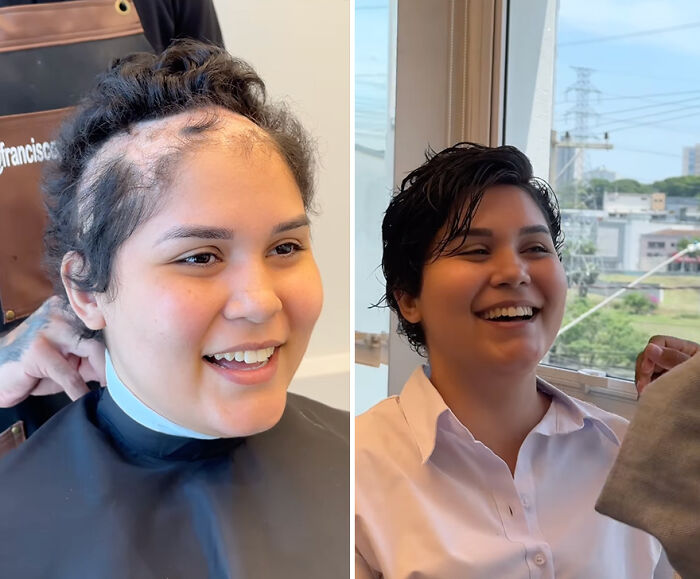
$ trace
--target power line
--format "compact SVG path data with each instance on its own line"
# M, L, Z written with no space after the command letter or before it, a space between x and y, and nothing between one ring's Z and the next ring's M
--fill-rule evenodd
M639 284L634 287L640 289L652 289L675 290L700 290L700 286L691 285L687 286L665 286L653 284ZM593 285L587 286L588 288L603 289L619 289L621 285Z
M655 93L639 95L627 95L629 96L620 95L602 96L596 99L599 102L617 100L644 100L661 96L672 96L686 94L700 94L700 89L681 91L676 91L664 93ZM564 100L555 101L555 105L570 104L574 101ZM606 95L610 93L602 93Z
M640 99L651 98L661 96L672 96L684 94L693 94L700 93L700 89L691 89L693 90L675 91L660 93L651 93L640 95L633 95L627 96L619 95L615 95L607 97L602 97L598 100L613 100L636 99Z
M672 121L700 115L700 112L699 112L688 115L682 115L674 117L667 119L662 119L654 121L633 124L617 128L610 129L610 132L617 132L625 130L632 128L643 126L652 126L658 123ZM660 129L665 129L665 127L656 127Z
M698 109L700 109L700 104L688 107L679 107L665 111L660 111L619 119L611 119L607 121L593 125L591 128L601 127L603 126L610 130L615 130L609 128L610 125L621 124L619 123L625 124L631 121L642 120L663 115L665 115L681 111L688 111ZM657 122L664 122L671 119L656 119ZM694 113L685 116L694 116L699 113Z
M700 27L700 22L695 22L661 28L651 29L623 34L597 38L593 39L567 42L557 44L557 47L562 47L578 45L598 43L634 37L647 36L685 29Z
M659 107L663 107L671 105L695 101L700 99L700 95L697 96L679 100L660 102L631 108L612 110L614 111L607 111L599 114L602 116L613 114L620 112L629 112L651 108Z
M668 157L677 158L681 158L683 155L667 153L658 151L656 151L639 149L625 148L617 146L616 145L616 149L622 151L654 155Z

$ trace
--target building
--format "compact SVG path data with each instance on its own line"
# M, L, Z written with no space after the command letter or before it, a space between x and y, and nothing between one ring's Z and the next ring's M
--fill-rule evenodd
M700 229L694 229L678 227L674 227L640 235L640 265L642 270L647 270L651 269L678 252L678 243L683 239L689 240L700 239ZM688 269L690 271L697 271L697 264L700 260L700 258L696 257L687 256L679 260L691 266L695 264L695 268ZM669 267L672 271L678 267Z
M666 197L665 193L658 192L650 193L629 193L605 192L603 202L603 210L609 215L623 216L633 213L660 213L666 210Z
M556 147L556 172L553 184L557 190L561 190L583 180L584 164L584 149L572 147Z
M648 262L644 260L645 254L642 250L643 244L641 240L644 236L653 234L668 229L672 225L667 222L653 220L649 214L637 213L631 213L621 217L607 217L598 224L596 241L597 249L597 254L609 264L609 270L622 271L645 271L649 269ZM687 225L685 229L692 229ZM680 224L679 228L684 228ZM661 262L657 260L655 264Z
M683 147L682 162L682 176L700 176L700 142L694 146Z
M700 199L691 197L671 196L666 195L666 212L670 218L685 222L688 221L700 221Z

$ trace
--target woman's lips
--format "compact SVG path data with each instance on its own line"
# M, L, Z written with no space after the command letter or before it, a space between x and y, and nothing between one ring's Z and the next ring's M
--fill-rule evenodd
M265 361L250 364L233 360L222 359L217 360L212 357L205 357L203 358L209 367L227 380L233 383L246 386L252 385L256 385L267 382L273 378L277 370L280 347L275 347L273 354Z
M541 310L535 310L530 318L515 317L508 319L501 318L489 319L481 316L477 316L480 320L488 324L493 327L508 329L524 328L528 326L538 319L539 314Z

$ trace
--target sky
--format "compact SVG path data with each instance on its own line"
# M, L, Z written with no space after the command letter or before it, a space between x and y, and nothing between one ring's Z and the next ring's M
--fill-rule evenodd
M591 68L590 85L597 91L589 93L589 106L594 115L589 117L590 136L602 143L605 130L609 133L612 151L586 151L586 170L602 166L616 173L618 178L631 178L647 183L681 174L682 147L700 143L700 3L695 0L560 0L557 31L557 61L555 81L555 129L561 132L574 126L572 111L576 109L576 91L568 90L577 78L575 67Z
M576 92L568 90L578 78L573 67L590 68L590 86L596 90L589 95L591 139L601 143L607 130L613 147L611 151L587 150L585 160L586 170L603 167L616 173L617 178L631 178L646 183L681 175L683 147L700 143L700 0L559 0L557 28L557 62L555 78L554 128L560 133L573 129ZM387 110L388 31L389 0L356 0L356 137L359 144L375 149L383 149Z

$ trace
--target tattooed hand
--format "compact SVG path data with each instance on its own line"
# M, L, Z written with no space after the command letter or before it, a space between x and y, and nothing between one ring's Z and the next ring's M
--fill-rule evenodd
M79 340L69 323L58 298L52 297L45 301L43 305L20 325L0 339L0 407L14 406L30 395L45 395L64 391L74 400L88 392L87 381L93 380L105 384L104 372L105 362L104 345L93 340Z

